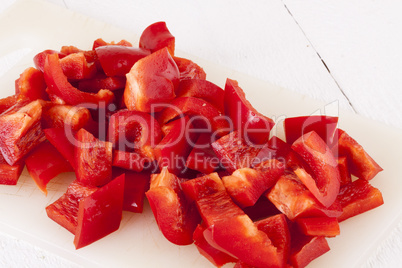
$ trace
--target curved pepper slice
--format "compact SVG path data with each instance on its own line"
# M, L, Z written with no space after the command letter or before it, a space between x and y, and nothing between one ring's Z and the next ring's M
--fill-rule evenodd
M309 174L304 168L298 168L294 171L299 178L317 199L320 202L325 206L328 207L335 201L339 192L340 184L340 176L337 162L332 152L321 137L313 131L312 131L302 136L293 143L292 148L296 153L298 153L309 166L313 174Z
M205 80L206 78L206 74L202 67L201 67L192 61L188 59L179 57L173 57L173 58L175 62L178 67L180 74L180 80L193 79L200 79Z
M127 81L124 93L124 100L126 107L130 110L135 110L145 112L157 112L165 108L165 105L175 98L175 89L179 82L180 74L176 64L166 48L164 48L136 62L127 75Z
M113 100L114 96L112 92L108 90L100 90L97 94L93 94L80 91L69 83L66 76L64 74L60 65L58 54L49 54L46 59L44 69L44 75L46 83L48 87L47 91L49 95L54 95L66 102L67 104L74 105L89 103L98 105L101 101L108 105Z
M256 110L246 98L245 94L239 86L237 81L229 79L227 78L225 86L224 105L225 109L225 113L232 121L235 130L241 130L244 137L254 143L259 144L265 144L268 140L270 131L274 125L273 120L263 115Z
M157 22L150 25L145 29L141 35L139 43L139 47L142 48L148 49L154 52L161 49L165 47L169 50L169 52L173 57L175 49L175 38L170 32L167 27L165 22L161 21L162 22Z

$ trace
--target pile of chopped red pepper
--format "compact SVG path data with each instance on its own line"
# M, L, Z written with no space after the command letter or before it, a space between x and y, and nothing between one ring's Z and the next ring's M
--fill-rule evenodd
M0 184L16 185L25 164L29 173L40 189L46 194L46 185L60 173L75 172L76 178L58 200L46 207L48 217L72 233L76 249L84 247L119 229L123 211L142 213L145 196L148 201L160 230L169 241L177 245L195 244L201 254L217 267L232 262L238 267L303 267L329 250L326 238L340 235L340 222L384 204L381 193L369 183L382 169L367 153L360 144L343 130L337 128L339 118L328 116L304 116L288 118L283 121L286 136L282 139L270 132L275 122L257 111L249 102L237 81L227 78L224 89L206 79L206 74L202 68L191 60L175 56L175 39L163 22L156 22L145 29L136 48L126 41L108 43L101 39L95 40L91 50L82 50L72 46L63 46L59 51L46 50L37 54L33 59L35 67L28 67L15 82L15 95L0 99Z

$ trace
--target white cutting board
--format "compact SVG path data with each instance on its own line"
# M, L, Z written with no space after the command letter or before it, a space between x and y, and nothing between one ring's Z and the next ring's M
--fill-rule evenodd
M330 103L321 103L290 92L266 82L259 81L251 77L219 67L213 64L179 52L176 55L190 58L203 67L207 74L207 79L223 87L227 77L237 80L251 102L260 112L273 118L279 127L285 117L300 115L323 114L340 116L340 126L360 142L370 154L384 169L371 183L383 192L385 205L369 212L341 223L341 236L328 240L331 248L330 252L311 263L310 267L357 267L363 264L400 220L402 203L402 182L399 168L402 162L402 131L384 125L347 112L338 111L337 99ZM95 243L76 251L73 244L73 235L48 218L44 208L63 194L69 184L74 178L74 174L64 174L48 184L48 196L44 196L25 170L16 186L0 186L0 231L24 240L78 264L88 267L213 267L206 259L201 256L193 245L182 247L176 246L168 242L159 231L149 206L145 205L143 214L124 213L121 226L118 231ZM27 0L18 2L0 16L0 98L14 93L14 81L25 68L33 65L32 59L35 54L46 49L59 49L63 45L73 45L83 49L91 49L93 40L100 37L107 41L117 41L125 39L137 45L140 33L129 33L45 2ZM277 130L279 136L283 135L280 126Z

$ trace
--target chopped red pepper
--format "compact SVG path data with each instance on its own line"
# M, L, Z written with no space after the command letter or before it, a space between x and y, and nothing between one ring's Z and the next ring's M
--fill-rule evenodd
M143 213L143 206L144 202L145 194L149 189L150 185L150 179L151 173L146 171L144 172L140 172L124 171L125 177L124 193L124 197L123 210L138 213Z
M290 258L290 263L296 268L301 268L305 267L312 261L330 250L329 246L325 238L321 236L322 237L306 236L300 235L297 237L292 235L292 241L295 241L296 243L292 242L292 246Z
M6 162L1 154L0 155L0 184L3 185L16 185L19 179L24 167L24 162L20 161L11 166Z
M22 73L17 81L16 86L16 93L18 96L18 98L26 98L33 101L33 100L42 99L44 100L47 99L46 88L47 87L45 82L43 73L39 70L32 67L29 67Z
M201 133L198 138L196 143L191 152L187 158L186 162L186 166L191 169L199 171L202 173L207 174L211 173L218 169L220 164L218 159L212 148L211 143L212 135L209 133Z
M162 49L166 47L169 51L172 56L174 55L175 47L175 38L170 32L167 27L165 22L157 22L148 26L143 32L140 38L139 47L151 50L153 52Z
M327 217L315 217L313 218L300 218L296 220L298 226L302 232L306 235L311 236L315 236L334 237L340 234L340 229L337 218L331 217L333 218Z
M67 134L64 129L60 128L49 128L44 130L45 135L47 139L60 153L70 164L74 169L75 167L75 161L74 151L75 146L73 144L74 140L70 140L67 136ZM73 133L70 138L74 138Z
M180 74L180 80L193 79L200 79L205 80L206 78L206 74L204 70L198 65L192 61L188 59L179 57L174 57L173 59L178 67Z

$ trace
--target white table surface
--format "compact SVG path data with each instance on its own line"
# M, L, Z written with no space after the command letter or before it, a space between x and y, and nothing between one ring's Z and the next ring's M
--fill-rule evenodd
M53 3L113 25L139 33L151 23L162 20L167 22L168 27L176 37L176 49L284 87L290 90L330 103L339 99L339 108L353 111L359 114L398 128L402 128L402 91L400 87L402 83L402 2L398 0L379 1L339 0L328 1L316 0L299 1L295 0L223 1L209 0L199 1L113 0L47 0ZM73 263L53 255L24 241L2 234L0 238L0 267L76 267ZM402 259L402 224L399 224L390 236L378 248L377 252L367 263L366 267L401 267ZM1 13L16 0L1 0L0 11Z

